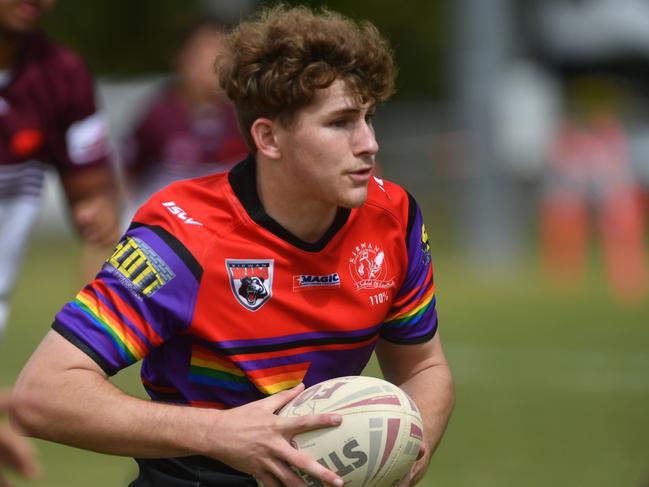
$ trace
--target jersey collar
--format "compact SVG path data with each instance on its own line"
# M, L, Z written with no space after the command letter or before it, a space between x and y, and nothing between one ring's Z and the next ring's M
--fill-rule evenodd
M254 156L250 155L236 166L228 174L229 182L235 194L252 220L279 238L302 250L310 252L317 252L323 250L329 242L345 224L352 210L345 208L339 208L336 217L321 239L313 243L304 241L291 233L265 212L256 189L256 164Z

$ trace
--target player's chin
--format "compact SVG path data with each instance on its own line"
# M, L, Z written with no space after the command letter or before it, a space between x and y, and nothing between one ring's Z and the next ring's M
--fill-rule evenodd
M22 18L18 19L14 19L7 28L7 30L16 34L26 34L32 32L38 28L40 23L39 20L31 19L25 19Z
M350 209L359 207L363 205L367 199L368 189L366 184L365 186L353 188L349 190L340 196L339 202L339 206L345 208L350 208Z
M19 34L22 33L27 33L34 30L39 27L43 14L43 8L40 7L29 2L18 2L5 18L3 23L6 30Z

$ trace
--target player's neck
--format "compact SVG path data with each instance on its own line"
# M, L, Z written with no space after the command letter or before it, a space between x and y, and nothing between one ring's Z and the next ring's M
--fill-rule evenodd
M334 222L338 209L337 207L314 200L310 200L297 196L297 192L293 191L284 184L287 179L272 173L273 169L266 165L257 163L257 190L259 198L266 213L292 234L305 242L314 243L321 239Z
M215 106L220 104L223 98L217 94L214 90L206 90L193 87L187 83L181 81L178 86L177 93L184 104L191 109L193 109L205 105Z

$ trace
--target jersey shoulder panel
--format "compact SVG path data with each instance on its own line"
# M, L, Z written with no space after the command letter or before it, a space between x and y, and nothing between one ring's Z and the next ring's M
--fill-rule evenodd
M178 181L167 186L152 196L136 213L132 224L159 227L173 236L200 262L213 241L229 233L242 222L243 213L237 206L227 180L227 175L223 173L206 176L199 178Z
M368 195L366 203L368 207L390 213L403 227L404 235L407 231L412 204L412 198L406 190L398 184L376 177L372 177L368 185Z
M428 239L421 210L414 197L399 185L375 177L369 182L367 205L368 209L372 208L391 214L401 227L401 233L404 245L405 271L391 308L384 321L381 337L392 342L402 344L415 344L430 340L437 331L437 318L435 290ZM372 220L378 221L377 217Z

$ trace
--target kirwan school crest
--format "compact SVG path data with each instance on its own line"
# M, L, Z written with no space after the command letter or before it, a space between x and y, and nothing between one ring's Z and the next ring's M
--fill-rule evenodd
M236 299L247 309L251 311L256 311L272 297L273 268L274 261L271 259L266 260L246 259L226 259L225 262L229 277L232 291Z
M388 277L387 263L385 261L385 253L380 247L372 243L363 242L355 247L349 260L349 272L355 284L356 290L369 289L386 289L394 286L394 277Z

